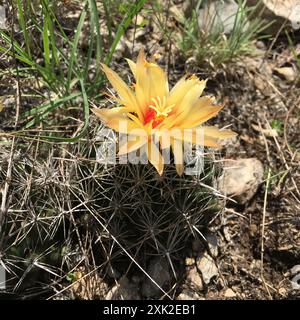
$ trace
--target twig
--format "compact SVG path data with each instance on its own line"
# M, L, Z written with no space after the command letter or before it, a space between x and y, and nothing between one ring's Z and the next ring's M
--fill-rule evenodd
M261 279L267 292L269 296L270 300L272 300L272 297L269 290L269 286L266 282L264 278L264 267L263 269L264 263L264 242L265 226L265 222L267 203L267 199L271 174L271 167L270 169L271 162L269 149L268 145L267 140L263 132L262 127L260 121L258 121L261 133L262 133L266 149L267 157L269 164L268 172L264 197L263 213L262 220L261 241L261 269L260 271Z
M265 224L265 220L267 203L267 199L269 187L269 184L271 176L271 170L269 166L268 170L268 174L267 178L265 191L264 198L263 214L262 221L261 240L261 268L260 272L261 274L261 278L265 287L265 288L268 293L270 299L272 300L272 296L271 295L267 284L264 278L264 270L263 266L264 260L264 242Z

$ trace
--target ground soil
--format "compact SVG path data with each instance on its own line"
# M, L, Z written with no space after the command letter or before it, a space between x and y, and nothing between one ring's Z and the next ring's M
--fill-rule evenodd
M257 52L255 56L240 57L233 61L220 66L198 65L196 60L188 60L174 48L172 54L166 51L168 45L159 50L162 57L159 62L165 65L169 62L169 76L172 83L179 79L182 73L191 71L202 78L209 78L206 93L216 95L217 100L225 104L224 110L212 123L230 124L232 129L238 133L236 140L222 150L222 158L258 158L263 164L267 175L269 168L272 178L268 189L266 179L259 187L254 197L244 205L238 205L228 202L224 211L222 221L216 221L212 228L215 228L219 243L219 253L216 260L220 276L212 280L199 295L206 299L300 299L300 291L292 290L290 269L300 263L300 201L299 150L300 145L299 104L299 80L291 81L276 72L275 68L292 67L297 72L295 59L286 40L282 37L272 47L270 42L254 42L254 47ZM137 48L142 45L150 52L158 46L157 39L151 39L150 35L135 44ZM8 88L15 85L14 79L5 77L0 82L1 95L11 94ZM2 128L9 131L11 114L8 108L1 113ZM281 126L275 139L270 133L270 126L275 120L279 120ZM116 57L111 66L124 70L127 74L124 62ZM227 288L234 290L235 297L226 297ZM7 68L7 62L3 62L2 69ZM265 216L264 228L262 223ZM179 285L177 291L181 290Z

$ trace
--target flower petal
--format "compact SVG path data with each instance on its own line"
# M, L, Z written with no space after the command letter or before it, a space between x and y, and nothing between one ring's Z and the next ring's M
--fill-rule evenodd
M152 140L148 143L148 146L147 155L150 162L156 169L160 176L161 175L162 175L164 167L164 160L159 150Z
M136 79L136 63L129 59L126 59L126 60L128 64L135 79Z
M165 129L161 130L159 130L159 136L160 146L162 150L165 149L169 149L171 145L170 132L169 130Z
M175 86L171 90L167 100L167 106L174 105L173 112L178 112L178 110L184 98L191 90L195 90L196 95L197 99L202 93L204 89L206 84L206 80L202 80L201 81L194 75L189 77L185 76L178 81Z
M119 148L119 155L121 155L126 154L141 148L141 147L147 143L148 139L144 137L138 136L137 137L136 135L135 140L132 140L133 137L128 137L129 140Z
M147 72L150 82L150 93L151 97L159 97L163 100L163 97L167 97L169 91L168 82L166 74L163 69L160 68L157 64L153 63L148 63L146 67L147 67Z
M214 105L212 104L213 100L209 97L201 97L192 108L189 113L179 115L175 124L180 127L183 128L190 128L195 127L207 121L218 114L218 112L225 106L221 105Z
M136 78L135 91L137 100L143 115L145 115L149 103L151 98L150 95L150 83L146 73L144 52L145 51L141 50L138 56L136 66L136 72L135 70ZM143 119L139 119L143 122L145 120Z
M92 108L91 111L99 117L101 118L101 120L105 122L108 119L112 117L120 115L128 111L126 107L116 107L114 108L109 109L107 108L101 108L103 109L97 108Z
M137 107L137 102L135 97L132 91L120 77L111 69L104 64L101 64L102 68L108 79L120 97L122 102L125 104L128 109L128 111L136 111Z
M172 139L171 143L174 156L174 161L178 175L180 176L183 174L184 170L184 165L183 152L183 148L182 141L174 139Z
M197 125L193 123L201 123L208 120L216 114L223 107L215 106L211 103L215 100L209 97L203 97L197 98L195 94L197 87L195 87L190 90L190 93L185 96L181 105L185 105L185 109L181 113L175 112L177 113L171 115L167 118L164 121L163 127L169 128L176 127L186 128L187 127L194 127ZM188 106L190 102L191 106Z
M194 144L199 145L216 148L220 148L220 144L218 142L216 138L207 136L202 128L195 128L193 129L181 129L181 134L177 134L179 129L176 129L176 134L172 135L173 138L182 142L184 141L185 142Z
M175 105L174 111L178 114L188 114L199 98L203 91L205 87L206 81L197 81L194 85L186 94L182 100L178 105L177 108Z
M94 108L91 110L101 119L104 124L112 129L116 130L115 131L127 134L131 133L132 134L141 135L137 132L142 129L137 123L129 119L128 118L123 112L124 112L124 108L101 109L100 109Z
M139 54L137 61L135 70L136 76L136 85L135 87L137 99L141 107L144 116L147 109L152 102L152 98L160 97L162 99L167 96L169 91L167 77L165 73L157 64L148 62L145 57L143 49L142 49Z

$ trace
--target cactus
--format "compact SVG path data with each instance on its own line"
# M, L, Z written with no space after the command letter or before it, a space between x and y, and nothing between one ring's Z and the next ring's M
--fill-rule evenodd
M54 288L58 290L68 285L67 274L82 263L90 270L97 268L101 275L105 275L108 267L113 266L120 274L135 270L134 261L144 268L154 256L166 256L176 276L177 270L177 262L184 258L192 239L200 236L220 211L222 204L212 190L219 168L212 154L205 156L204 171L199 175L178 177L175 166L169 164L161 177L151 164L124 164L107 165L97 162L97 149L104 143L95 139L97 128L91 126L90 139L84 139L76 144L67 146L63 156L58 146L51 149L41 148L40 155L35 160L28 154L20 156L21 151L16 153L9 192L10 206L1 230L1 263L7 268L8 278L6 292L14 293L26 298L51 296ZM0 181L4 183L7 166L7 153L2 151ZM48 154L48 160L39 160ZM55 156L66 159L57 160Z

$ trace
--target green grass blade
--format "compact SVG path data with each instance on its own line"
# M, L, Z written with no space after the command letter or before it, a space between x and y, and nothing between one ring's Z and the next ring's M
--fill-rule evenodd
M71 47L72 45L71 53L68 66L67 86L67 91L68 89L69 91L72 78L74 62L75 64L77 57L77 52L80 35L82 30L87 13L86 7L82 12L78 23L73 41Z
M21 27L24 38L26 49L29 57L31 57L31 43L29 34L27 28L24 14L24 10L22 5L22 1L21 0L17 0L18 18L20 26ZM25 7L25 4L24 5Z
M32 109L28 111L21 115L21 118L32 116L34 116L34 118L25 124L24 129L27 129L32 127L32 126L37 124L47 117L50 113L51 112L63 104L67 102L71 101L80 96L80 93L77 92L67 96L58 99L54 101L51 101L38 107Z
M91 13L91 18L93 22L96 33L96 64L98 65L102 58L103 54L103 44L102 37L100 29L99 17L97 8L97 4L95 0L89 0L89 4Z
M45 65L47 70L50 71L50 65L51 61L50 56L50 48L49 35L48 22L47 17L44 17L43 34L43 43L44 53Z
M67 138L56 136L42 136L41 134L40 138L43 139L50 141L57 142L62 142L69 143L76 142L84 136L88 128L89 124L89 106L87 94L85 88L83 79L79 79L80 84L81 88L81 93L78 95L82 95L83 101L83 106L84 124L81 130L76 136L71 138Z

